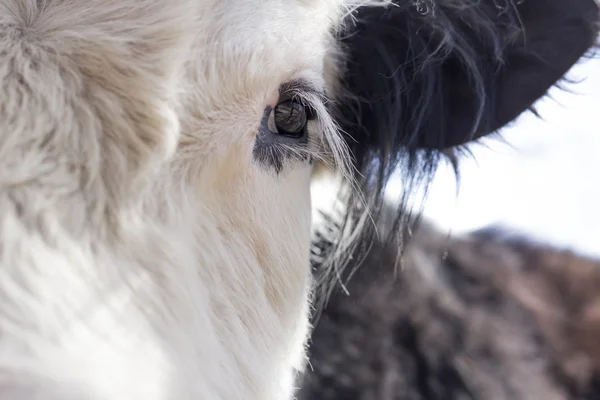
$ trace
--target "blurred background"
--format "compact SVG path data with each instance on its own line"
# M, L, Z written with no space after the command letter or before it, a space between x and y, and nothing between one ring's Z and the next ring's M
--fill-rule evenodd
M582 60L566 77L576 82L563 85L567 91L554 88L548 97L538 102L536 106L541 118L527 112L501 132L501 137L489 138L469 147L473 155L462 159L460 165L460 179L458 186L453 172L449 165L441 166L430 189L423 207L424 216L444 231L459 235L492 225L505 228L539 242L574 251L582 255L600 258L600 59ZM397 198L400 188L399 181L390 183L387 195Z

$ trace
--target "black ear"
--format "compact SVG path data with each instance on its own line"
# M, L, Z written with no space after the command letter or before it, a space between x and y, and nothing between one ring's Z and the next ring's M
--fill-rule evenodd
M349 142L359 163L366 153L395 151L401 149L441 149L462 144L497 130L514 119L541 97L595 44L598 32L599 9L594 0L394 0L394 4L383 6L363 6L358 9L341 40L346 57L340 91L355 100L342 100L337 111L342 127L352 138ZM391 154L379 154L385 158Z
M331 110L345 135L355 162L355 190L342 191L340 196L345 205L338 236L361 229L361 240L355 241L367 250L372 237L392 239L404 235L405 230L396 228L412 224L415 215L405 209L415 184L429 181L441 157L454 154L465 143L496 131L528 109L589 50L597 43L600 13L596 0L384 0L375 2L365 1L349 18L339 37L342 53L339 66L339 81L332 85L335 99ZM366 214L373 219L379 218L384 201L384 191L391 174L402 172L404 189L394 216L389 216L389 232L376 231L372 224L356 222ZM331 244L329 254L343 254L342 245ZM323 237L334 236L324 229Z

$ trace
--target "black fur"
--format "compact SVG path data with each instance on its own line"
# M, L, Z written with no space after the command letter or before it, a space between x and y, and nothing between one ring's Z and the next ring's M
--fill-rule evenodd
M571 66L592 48L597 40L599 14L598 5L592 0L395 0L393 6L359 7L340 36L344 58L339 94L331 109L344 132L355 160L359 191L344 191L345 217L344 232L353 232L358 216L367 208L376 219L382 204L384 188L393 172L401 171L409 195L413 186L428 181L442 157L452 155L466 143L496 131L525 111L553 85L558 83ZM397 211L388 233L394 238L400 224L410 222L408 217ZM374 226L367 224L361 239L365 252L368 247L367 239L375 236ZM399 199L399 211L406 199ZM335 246L329 250L341 254ZM321 252L320 257L329 257Z
M583 317L571 323L571 301L551 303L565 288L559 285L570 278L553 265L553 271L533 271L542 279L530 289L543 291L536 296L560 310L558 318L549 310L531 309L523 292L510 292L506 278L531 260L544 268L553 262L527 259L529 253L522 248L502 246L495 256L477 252L478 245L491 238L456 245L454 249L426 242L436 234L408 247L408 261L400 270L396 267L403 250L393 238L412 229L411 213L405 213L405 197L392 207L384 207L383 191L392 173L403 172L406 188L427 181L444 155L456 162L455 153L465 143L496 132L531 106L597 43L599 8L593 0L431 0L425 14L414 7L429 0L395 0L395 7L361 7L340 37L346 55L339 95L331 109L345 133L354 158L359 189L340 192L345 205L341 224L326 224L317 228L313 259L316 274L331 275L327 262L335 253L337 275L350 292L350 298L336 285L323 315L315 313L316 328L311 339L310 364L299 395L301 400L459 400L600 399L600 349L594 338L600 335L599 305L591 310L592 322ZM600 285L599 275L591 286L581 279L570 294L581 316L586 304L594 304ZM340 237L354 232L358 218L367 209L379 225L368 223L355 242L358 248L340 249ZM329 292L317 291L317 304L324 304ZM504 255L521 259L518 267L503 259ZM474 259L460 258L474 253ZM580 294L588 297L577 303Z
M387 143L391 152L399 147L441 149L462 144L495 131L515 118L546 93L595 42L598 29L598 8L593 0L524 0L519 3L508 0L437 0L425 15L418 14L411 1L396 1L397 7L360 7L355 17L358 21L341 41L347 50L348 61L345 72L344 89L361 100L357 102L345 102L340 110L344 124L360 149L371 146L380 148L382 141Z
M483 233L464 239L452 239L423 227L408 245L401 271L395 268L399 249L392 244L376 241L363 266L351 276L348 268L341 277L345 290L339 284L331 295L328 305L318 319L309 344L309 365L300 386L299 400L600 400L600 262L581 258L571 253L558 251L516 239L504 240L498 235Z

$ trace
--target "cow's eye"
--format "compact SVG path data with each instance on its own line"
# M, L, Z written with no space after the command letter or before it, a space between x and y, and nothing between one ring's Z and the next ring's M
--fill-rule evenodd
M306 105L299 100L293 99L289 99L281 102L273 108L269 117L268 126L273 133L292 138L302 138L306 133L307 125L310 118L310 111Z

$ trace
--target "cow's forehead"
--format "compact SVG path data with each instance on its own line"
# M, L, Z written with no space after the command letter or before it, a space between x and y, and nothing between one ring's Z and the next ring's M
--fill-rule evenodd
M254 91L267 87L275 87L285 81L307 74L314 77L322 75L325 54L334 45L332 35L347 9L342 0L229 0L227 1L207 1L202 5L200 20L198 25L200 30L193 57L194 68L200 68L199 74L206 85L210 85L210 94L229 89L239 91Z

